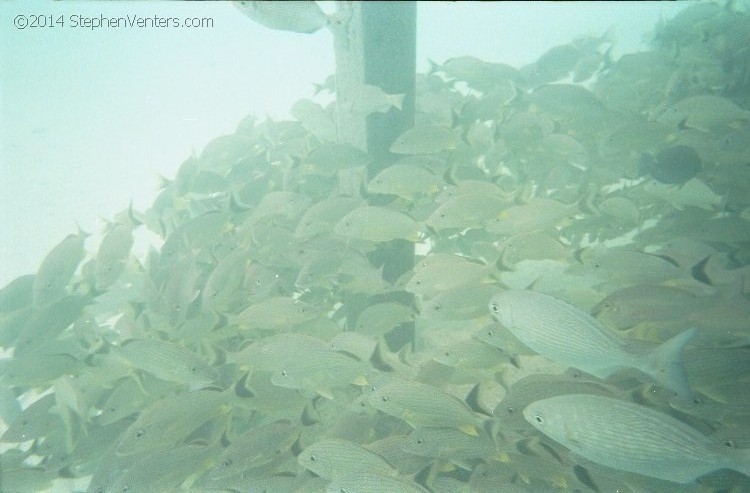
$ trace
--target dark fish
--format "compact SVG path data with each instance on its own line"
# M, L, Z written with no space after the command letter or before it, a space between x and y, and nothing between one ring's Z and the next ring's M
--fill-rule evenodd
M702 162L700 157L692 147L680 145L662 149L655 158L650 154L646 153L642 154L640 162L640 168L641 174L649 174L656 180L662 183L669 184L684 184L698 174L701 170L702 166Z

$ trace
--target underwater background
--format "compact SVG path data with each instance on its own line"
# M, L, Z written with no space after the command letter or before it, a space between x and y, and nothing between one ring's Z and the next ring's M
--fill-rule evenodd
M193 152L198 153L216 136L233 132L238 122L249 114L276 119L290 118L290 108L298 99L313 97L313 83L321 83L335 71L332 35L326 28L309 35L272 30L248 20L228 2L32 2L0 1L0 15L9 21L0 26L1 63L0 182L4 196L0 219L12 241L0 243L0 258L13 258L0 266L0 285L35 269L43 255L79 223L98 243L100 223L126 207L131 198L138 209L147 209L158 193L158 175L173 178L181 162ZM685 6L674 2L626 2L608 6L597 2L559 5L533 2L487 4L472 2L455 5L440 2L418 9L417 67L420 72L429 71L429 59L439 63L451 57L468 55L518 66L532 62L548 49L587 34L601 35L613 26L618 40L612 51L617 55L643 48L649 33L661 16L668 18ZM213 26L178 31L159 29L90 29L74 27L18 30L11 23L16 14L34 14L39 6L38 15L119 16L204 17L212 20ZM327 12L336 11L334 2L321 2Z
M0 491L371 491L492 492L497 491L740 492L750 490L748 271L750 255L750 15L745 3L418 4L416 100L363 83L344 111L365 116L397 115L415 105L414 127L394 138L387 157L338 141L333 33L347 24L335 4L232 2L204 3L5 3L1 4L0 105L3 239L0 256ZM73 27L84 20L137 14L143 18L196 18L204 28L166 30ZM19 28L26 20L51 26Z

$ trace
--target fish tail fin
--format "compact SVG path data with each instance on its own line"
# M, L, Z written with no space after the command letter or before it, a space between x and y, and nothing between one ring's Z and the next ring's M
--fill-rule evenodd
M682 353L685 346L697 333L697 328L693 327L674 336L653 350L647 357L645 372L660 384L673 391L679 396L685 398L692 398L692 392L689 385L683 361Z
M170 186L173 182L173 180L171 180L165 177L160 174L157 174L158 182L157 190L162 190Z
M88 231L83 230L78 222L76 222L77 231L77 235L80 237L84 239L89 237L90 235L91 237L91 233L87 232Z
M428 64L429 62L430 67L428 71L428 75L431 75L437 72L441 72L442 70L442 66L436 62L430 59L428 59Z
M131 199L127 213L128 220L130 221L131 225L136 226L136 227L142 225L145 221L138 217L136 212L133 207L133 200Z

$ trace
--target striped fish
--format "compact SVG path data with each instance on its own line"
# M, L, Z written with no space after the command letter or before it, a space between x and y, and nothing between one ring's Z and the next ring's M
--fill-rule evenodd
M582 370L603 379L625 368L635 368L649 375L657 382L682 397L690 398L692 394L683 364L682 349L698 333L695 328L684 331L657 347L636 350L616 336L593 317L568 303L543 293L524 290L508 290L497 294L490 299L489 308L494 318L508 329L519 340L531 349L550 360Z
M575 453L593 462L609 467L678 483L689 483L710 472L724 468L733 469L750 476L750 449L736 449L729 446L732 442L708 437L673 417L633 403L607 397L587 394L569 394L539 400L529 405L524 411L525 419L543 433Z

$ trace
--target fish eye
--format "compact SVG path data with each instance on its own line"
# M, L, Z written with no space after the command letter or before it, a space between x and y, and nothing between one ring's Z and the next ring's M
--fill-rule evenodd
M317 459L315 455L311 455L310 457L310 461L313 462L317 461Z
M386 396L382 396L382 399L381 397L382 402L388 402L388 397Z
M423 445L423 440L420 438L419 437L416 441L416 443L421 445L422 443Z
M497 304L493 303L491 306L491 310L495 313L497 313L499 312L499 308ZM492 334L491 330L489 333L490 337Z
M281 373L282 377L287 377L287 372L284 370L282 370Z
M734 448L735 444L733 440L729 439L728 439L723 442L723 445L728 448Z
M189 369L191 373L196 374L198 371L197 367L193 366L191 367L189 368L191 369Z
M512 407L507 407L506 410L506 412L510 415L514 414L515 412L514 408Z
M544 418L539 415L535 415L535 417L534 418L537 423L541 425L542 424L544 424Z
M137 430L135 434L135 438L138 439L142 438L144 435L144 431L142 430Z

